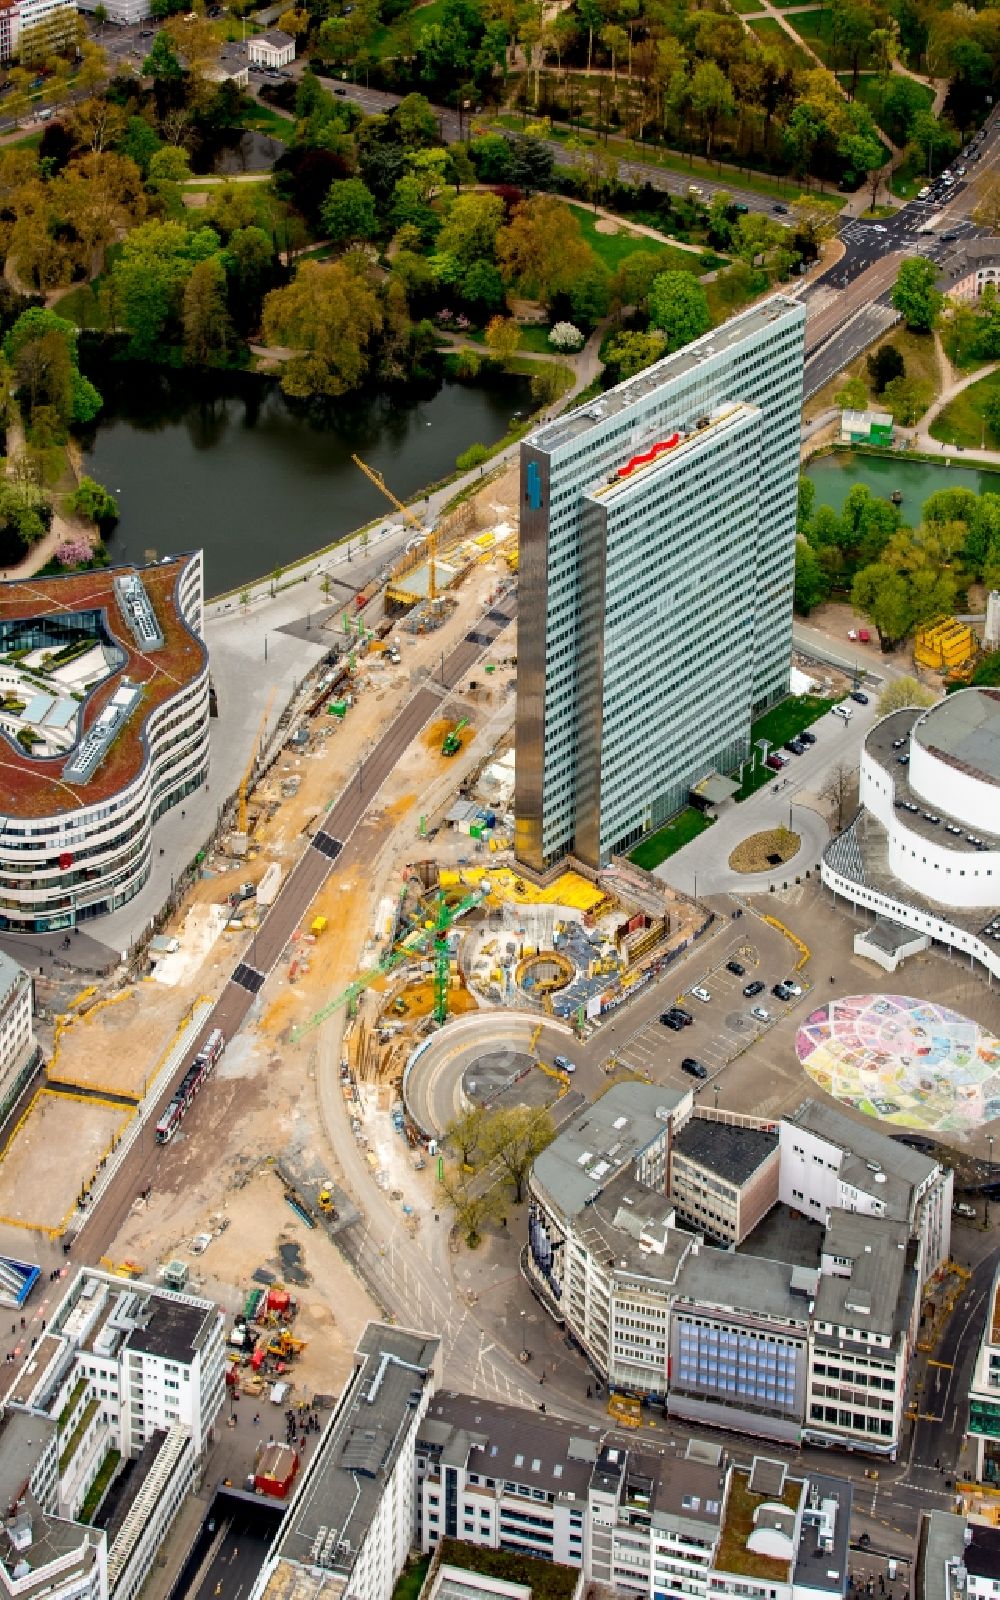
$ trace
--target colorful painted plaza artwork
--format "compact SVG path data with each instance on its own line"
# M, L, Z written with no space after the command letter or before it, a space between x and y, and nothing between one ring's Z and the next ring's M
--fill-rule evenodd
M872 1116L901 1126L941 1131L963 1131L1000 1116L1000 1040L970 1020L945 1007L903 995L855 995L815 1008L797 1034L796 1047L799 1061L818 1086L842 1102Z

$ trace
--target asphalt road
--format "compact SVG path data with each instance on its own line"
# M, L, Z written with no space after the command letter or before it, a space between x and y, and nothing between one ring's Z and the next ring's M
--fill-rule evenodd
M255 933L243 959L239 961L204 1026L194 1038L171 1083L147 1118L154 1126L211 1028L220 1027L228 1040L240 1029L267 977L387 778L424 724L440 710L441 699L436 689L422 688L416 692L358 768L357 775L338 796ZM157 1148L152 1139L138 1141L81 1228L74 1245L74 1258L95 1262L105 1255L140 1189L155 1175ZM438 680L449 690L463 681L470 669L514 617L517 603L513 597L489 610L443 662ZM198 1116L196 1106L187 1115Z

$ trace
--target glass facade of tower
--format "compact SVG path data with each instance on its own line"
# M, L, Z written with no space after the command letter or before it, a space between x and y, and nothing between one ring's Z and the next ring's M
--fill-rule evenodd
M570 851L598 866L680 808L690 786L714 767L731 768L748 751L751 716L782 697L788 687L805 313L801 305L781 295L755 307L577 411L536 431L522 443L517 722L517 853L523 861L540 869Z

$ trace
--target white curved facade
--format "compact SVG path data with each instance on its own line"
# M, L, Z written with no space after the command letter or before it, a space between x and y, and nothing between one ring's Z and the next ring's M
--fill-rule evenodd
M980 962L990 972L1000 977L1000 696L968 688L927 711L912 709L892 713L875 724L864 741L860 767L860 813L851 826L828 846L821 867L822 880L832 891L874 914L912 928Z
M117 788L106 764L119 748L112 742L89 782L61 784L45 763L36 762L42 794L59 796L63 803L45 814L25 782L24 803L0 816L0 927L18 931L52 931L115 910L137 894L150 875L153 827L158 817L205 781L209 762L209 663L200 635L203 601L201 552L171 565L180 569L173 587L174 626L184 628L179 638L191 666L183 679L177 672L177 691L162 694L163 675L138 682L147 695L154 680L161 695L155 707L144 712L141 698L116 740L133 742L119 753L119 761L133 769ZM133 661L158 671L156 654L133 651ZM160 588L175 575L149 569ZM115 616L111 630L117 642L123 642L121 619Z

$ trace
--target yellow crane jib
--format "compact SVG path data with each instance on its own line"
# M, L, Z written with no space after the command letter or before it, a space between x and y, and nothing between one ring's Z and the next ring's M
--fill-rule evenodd
M371 467L356 454L352 454L352 461L385 497L424 538L428 561L428 598L432 601L437 598L435 557L436 549L436 535L426 528L419 517L389 489L380 473Z

